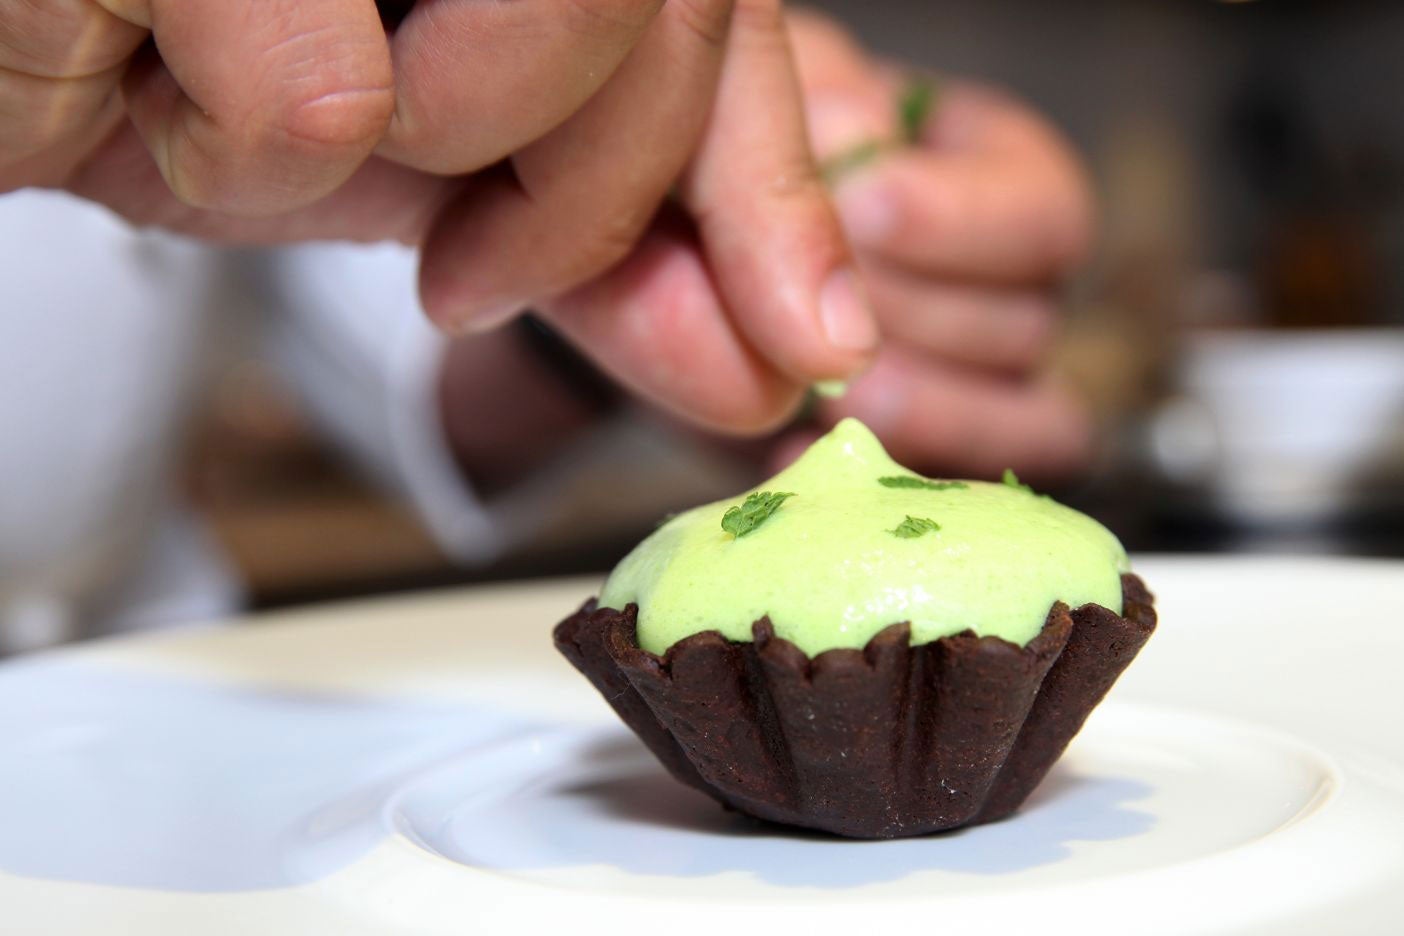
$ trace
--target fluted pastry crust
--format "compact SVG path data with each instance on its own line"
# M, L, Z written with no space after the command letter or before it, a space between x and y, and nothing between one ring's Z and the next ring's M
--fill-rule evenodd
M859 838L892 838L927 833L1007 817L1031 793L1156 627L1152 598L1137 576L1123 575L1124 615L1090 604L1073 610L1055 603L1040 633L1025 647L967 632L911 647L905 622L877 633L862 650L834 649L811 658L775 633L766 618L754 623L754 642L731 642L712 630L681 640L660 657L637 646L634 608L598 608L593 600L555 628L555 642L675 777L735 809L764 819Z

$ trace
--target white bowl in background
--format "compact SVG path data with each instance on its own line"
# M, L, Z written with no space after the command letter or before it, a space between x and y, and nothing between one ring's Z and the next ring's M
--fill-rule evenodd
M1175 376L1175 394L1152 419L1150 438L1153 458L1166 477L1180 486L1205 492L1215 509L1229 517L1249 521L1322 521L1349 511L1404 502L1404 329L1378 329L1274 332L1203 332L1188 337Z

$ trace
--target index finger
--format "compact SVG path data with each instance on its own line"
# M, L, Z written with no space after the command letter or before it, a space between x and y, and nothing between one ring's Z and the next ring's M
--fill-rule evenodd
M828 193L808 144L802 103L780 4L775 0L737 0L726 60L707 135L681 187L684 202L695 219L719 288L735 327L781 372L799 383L850 377L867 365L880 336Z

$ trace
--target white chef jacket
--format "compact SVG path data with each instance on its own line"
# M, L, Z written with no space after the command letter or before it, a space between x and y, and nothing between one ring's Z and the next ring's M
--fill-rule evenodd
M268 342L318 419L373 473L416 505L445 550L467 563L495 557L505 541L454 466L436 422L432 393L443 342L417 311L414 255L406 247L315 245L293 248L266 265L267 282L230 281L227 253L157 230L137 230L95 205L58 192L27 190L0 196L0 655L90 633L222 617L243 600L237 577L206 532L173 493L172 475L186 417L208 360L207 341L228 317L258 315L272 326Z
M629 413L605 422L557 461L485 503L452 460L438 419L435 387L446 343L422 315L416 293L416 256L409 248L393 245L308 244L270 250L250 265L246 253L232 269L227 252L159 231L133 229L104 209L62 193L29 190L0 196L0 655L83 635L224 617L244 599L237 575L203 527L173 493L173 469L185 420L212 347L231 324L257 319L270 354L313 418L366 471L412 504L447 555L465 564L486 563L541 536L559 543L609 528L644 525L677 505L720 497L755 480L731 459L656 421Z

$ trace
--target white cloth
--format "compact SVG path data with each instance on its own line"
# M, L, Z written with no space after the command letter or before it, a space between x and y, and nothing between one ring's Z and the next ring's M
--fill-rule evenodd
M59 192L23 191L0 197L0 649L19 649L63 639L77 627L91 599L141 568L169 503L170 468L199 362L200 340L209 318L208 297L215 268L208 250L161 232L134 230L102 209Z
M627 411L601 423L553 461L487 501L477 496L450 454L438 413L436 382L449 341L428 323L417 299L417 256L411 249L393 245L306 244L277 251L271 280L272 352L316 419L380 480L409 500L446 554L464 564L480 564L530 547L574 548L617 532L643 529L679 505L713 499L750 485L750 469L661 423Z
M465 564L481 564L543 538L557 545L650 521L667 509L746 485L723 463L655 425L627 418L610 422L556 462L489 503L482 503L451 457L438 415L436 385L447 344L421 314L416 292L416 256L405 247L311 244L268 251L262 283L247 275L231 286L220 251L157 232L135 231L101 209L59 193L23 192L0 197L0 655L77 636L212 618L231 612L241 599L237 576L214 543L172 495L171 462L202 363L202 339L220 318L248 322L252 297L271 354L318 424L376 479L411 502L447 555Z
M229 287L227 258L219 250L160 232L135 230L105 210L62 193L28 190L0 197L0 653L29 649L85 634L163 625L230 613L243 599L236 575L214 543L172 495L172 458L207 355L201 343L221 316L246 318L251 295L269 304L260 319L271 327L267 344L319 423L379 480L411 500L448 554L469 564L497 557L509 539L459 475L440 431L433 392L445 343L422 318L415 293L415 257L407 248L310 245L274 252L269 291L246 279Z
M414 250L398 245L355 245L322 243L287 247L272 255L270 351L313 415L376 479L410 501L441 547L456 561L479 565L500 556L509 541L503 517L484 507L452 458L438 414L437 382L447 342L423 317L417 295L417 258Z

